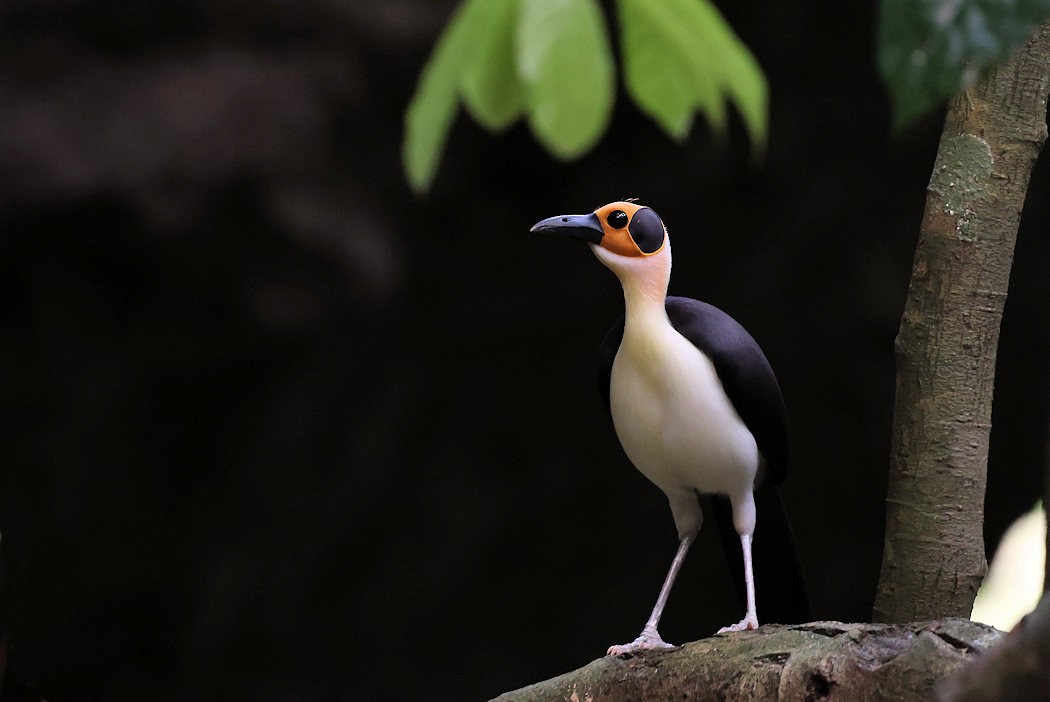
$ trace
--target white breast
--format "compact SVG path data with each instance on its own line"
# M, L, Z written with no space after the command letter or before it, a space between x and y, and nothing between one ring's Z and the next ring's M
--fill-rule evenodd
M610 391L611 412L617 434L628 456L637 469L662 489L673 501L683 490L738 495L753 487L759 461L755 440L725 394L711 361L664 319L661 323L628 327L613 364Z

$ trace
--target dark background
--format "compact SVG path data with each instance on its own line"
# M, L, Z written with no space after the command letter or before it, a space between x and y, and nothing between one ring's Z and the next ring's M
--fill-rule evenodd
M665 498L626 463L596 392L595 346L623 305L617 282L581 244L528 235L538 219L636 195L663 215L672 233L676 266L670 291L708 300L733 313L763 345L782 382L793 425L793 468L785 487L819 618L867 620L879 567L893 388L893 345L940 124L937 113L890 138L888 102L874 69L875 6L867 3L741 2L719 4L767 72L772 91L771 140L765 165L753 169L739 123L721 144L699 122L686 144L673 144L621 94L609 132L594 152L572 165L552 161L522 125L492 137L461 114L430 196L413 198L400 172L401 117L423 63L454 2L361 2L20 0L0 8L0 544L7 699L480 699L577 667L639 633L676 546ZM988 500L988 539L1037 498L1047 430L1050 232L1050 167L1041 162L1032 182L1003 329ZM713 529L707 529L687 562L660 629L672 643L699 638L740 616Z

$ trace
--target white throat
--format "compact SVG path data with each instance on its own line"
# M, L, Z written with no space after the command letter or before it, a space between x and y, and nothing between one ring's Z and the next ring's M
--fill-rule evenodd
M666 313L664 307L671 271L671 253L670 242L665 239L663 248L658 252L650 256L628 257L613 253L597 245L591 245L594 254L603 264L615 273L622 286L625 300L627 324L631 326L632 318L656 316L666 321Z

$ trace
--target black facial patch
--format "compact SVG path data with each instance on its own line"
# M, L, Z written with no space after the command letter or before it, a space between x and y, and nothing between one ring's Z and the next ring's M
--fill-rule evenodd
M644 253L654 253L662 247L665 233L661 219L651 208L643 207L636 212L630 222L628 231L638 247Z
M627 213L622 210L614 210L607 218L607 223L615 229L621 229L628 225L629 218Z

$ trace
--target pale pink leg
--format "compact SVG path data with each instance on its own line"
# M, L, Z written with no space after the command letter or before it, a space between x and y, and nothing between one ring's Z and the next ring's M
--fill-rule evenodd
M743 554L747 604L747 612L743 620L737 623L720 629L718 633L722 633L754 629L758 628L758 624L755 595L751 547L752 536L748 535L741 535L741 542Z
M673 648L673 645L663 641L657 629L658 623L668 599L669 593L681 567L689 548L695 537L695 532L683 536L653 610L640 636L631 643L611 646L607 651L607 655L620 655L646 649L665 648Z

